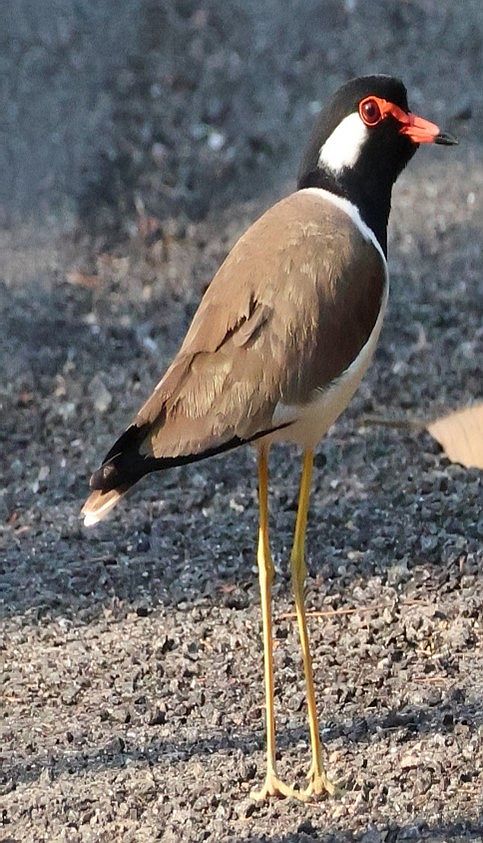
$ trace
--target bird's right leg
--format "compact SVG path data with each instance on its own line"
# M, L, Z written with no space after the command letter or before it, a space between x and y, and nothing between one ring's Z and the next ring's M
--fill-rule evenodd
M301 793L281 782L277 775L276 762L274 699L273 648L271 606L271 589L274 576L274 568L271 556L269 542L268 481L268 449L266 445L261 445L259 449L259 506L260 510L259 533L257 561L258 561L263 630L264 668L266 702L267 766L265 782L260 790L251 792L251 797L259 801L263 800L270 796L301 798Z
M305 558L305 540L313 462L313 454L312 450L305 450L304 456L294 541L291 557L292 579L299 633L306 684L311 746L312 750L312 762L309 774L309 785L303 793L306 798L326 793L333 795L336 789L325 772L323 761L323 747L320 737L312 663L309 644L304 596L304 585L307 572Z

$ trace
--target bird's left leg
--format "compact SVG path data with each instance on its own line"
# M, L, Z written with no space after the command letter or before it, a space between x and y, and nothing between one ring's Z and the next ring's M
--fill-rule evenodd
M325 793L334 794L335 790L334 784L328 778L324 768L322 756L323 748L320 737L311 656L310 652L304 600L304 587L307 570L305 560L305 540L312 474L313 462L313 450L306 450L304 454L294 540L291 559L292 584L302 653L307 695L307 701L312 757L312 761L308 776L309 783L307 788L304 792L304 796L308 797Z
M252 798L261 801L272 796L302 798L300 793L281 781L278 776L276 766L273 652L272 618L271 611L271 591L274 574L274 568L271 556L269 542L268 481L268 447L262 444L259 449L259 498L260 516L258 550L258 563L261 598L264 658L264 669L266 704L266 736L267 762L265 782L260 790L251 792Z

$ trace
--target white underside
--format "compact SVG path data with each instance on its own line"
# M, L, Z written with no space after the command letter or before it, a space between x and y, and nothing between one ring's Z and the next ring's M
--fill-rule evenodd
M309 187L308 191L330 201L345 211L351 218L365 239L373 243L382 258L386 274L386 283L378 317L369 338L357 357L345 371L327 388L315 390L309 402L303 405L286 405L281 402L277 405L272 422L277 425L287 423L291 425L264 438L264 441L276 442L284 441L293 442L305 448L314 448L350 402L369 366L377 344L386 310L389 287L386 258L372 230L363 221L356 207L347 200L336 196L325 190Z

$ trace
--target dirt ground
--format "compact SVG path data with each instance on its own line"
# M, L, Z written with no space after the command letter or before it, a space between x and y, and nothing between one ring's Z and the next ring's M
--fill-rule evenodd
M480 474L449 463L429 436L363 423L368 416L424 418L473 402L481 391L481 303L483 204L483 12L480 2L320 2L256 3L143 3L142 38L158 33L127 74L110 78L110 156L89 154L83 191L71 188L65 172L55 194L56 209L40 223L8 212L0 237L0 411L0 543L2 603L3 719L0 745L1 841L246 841L352 843L483 841L483 566ZM405 79L414 109L461 135L459 148L422 148L395 189L390 236L391 303L374 365L351 406L318 450L308 538L308 600L319 707L330 775L345 786L341 797L308 805L283 800L258 805L247 797L264 773L263 688L259 601L254 553L257 517L255 459L250 449L145 480L107 523L86 531L78 520L89 474L149 391L180 342L205 284L238 235L276 197L292 189L296 160L318 104L344 77L373 70L394 72ZM301 784L310 760L301 669L287 571L298 484L299 454L279 447L271 458L272 545L278 574L275 595L278 736L282 777ZM162 6L165 30L155 29ZM80 147L72 150L72 161L83 160ZM70 140L82 143L81 128Z

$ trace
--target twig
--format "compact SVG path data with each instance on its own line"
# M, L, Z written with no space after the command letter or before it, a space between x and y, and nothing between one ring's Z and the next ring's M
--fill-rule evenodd
M443 676L439 675L437 676L414 676L412 681L419 682L426 682L443 683L449 680L449 676Z
M367 612L382 608L378 607L362 607L344 608L333 610L324 610L310 611L306 612L306 618L319 617L330 617L340 615L349 615L358 612ZM295 612L288 612L279 616L279 619L296 619L297 616ZM386 609L386 606L381 607Z
M341 616L349 615L357 613L364 613L383 610L387 608L393 608L392 604L376 604L371 606L350 607L346 607L338 609L324 610L316 610L306 612L306 617L309 618ZM428 608L430 604L415 600L407 600L395 604L394 607L402 607L400 606L410 607L417 606L421 608ZM296 612L289 612L278 616L280 620L291 619L296 619Z
M373 425L386 426L384 427L415 430L423 430L427 427L427 422L419 419L391 419L378 416L364 416L361 421L362 425L366 426Z

